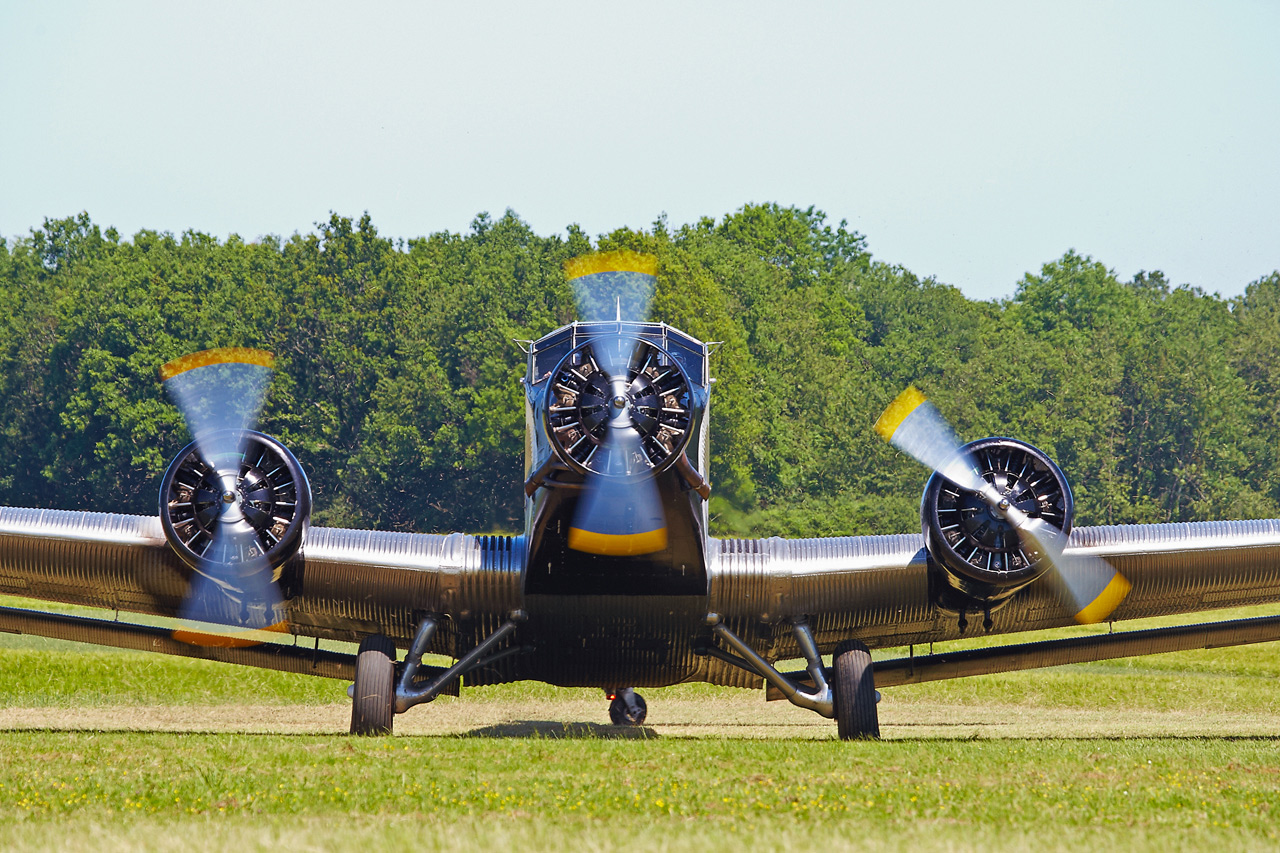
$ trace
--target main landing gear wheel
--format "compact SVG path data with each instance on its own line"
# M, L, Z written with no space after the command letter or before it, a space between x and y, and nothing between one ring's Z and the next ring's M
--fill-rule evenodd
M361 642L357 658L350 732L354 735L386 735L392 733L394 716L396 647L392 641L384 635L375 634L367 637Z
M642 696L636 693L633 688L625 688L612 695L609 711L611 721L614 725L625 726L639 726L644 723L647 715L647 705Z
M880 739L872 663L869 650L864 643L854 640L842 642L836 649L834 656L834 700L838 734L840 740L867 739Z

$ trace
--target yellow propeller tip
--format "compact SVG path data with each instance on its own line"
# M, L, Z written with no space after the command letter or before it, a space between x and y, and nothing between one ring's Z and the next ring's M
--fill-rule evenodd
M1075 620L1081 624L1092 624L1100 622L1107 618L1120 604L1132 588L1132 584L1121 574L1117 572L1108 584L1096 598L1075 615Z
M160 379L166 381L184 372L201 367L217 364L238 363L257 365L269 368L274 367L274 357L272 353L263 350L241 347L230 347L206 350L182 356L163 365L160 369Z
M260 635L264 633L289 633L288 621L282 621L260 629L253 629L224 634L182 629L175 629L171 635L177 641L192 645L215 648L246 648L264 644L268 639Z
M570 259L563 264L566 277L569 281L586 276L609 272L632 272L652 276L657 276L658 262L657 257L626 249L594 253Z
M912 385L903 390L885 410L875 424L875 431L887 441L889 441L905 419L921 405L925 403L926 399L922 393Z
M656 530L631 534L606 534L570 527L568 544L571 549L587 553L605 556L626 556L646 554L664 550L667 545L667 531L665 527Z

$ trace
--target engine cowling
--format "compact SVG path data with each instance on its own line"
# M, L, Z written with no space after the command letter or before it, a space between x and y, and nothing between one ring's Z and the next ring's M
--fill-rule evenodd
M930 558L931 584L935 604L951 612L988 612L1046 572L1049 563L1019 537L1015 529L995 512L978 494L960 488L935 472L926 484L921 507L922 526ZM1068 535L1073 521L1074 503L1068 482L1060 469L1045 453L1027 443L1009 438L993 437L971 442L961 449L984 479L1029 517L1041 519Z
M312 494L308 478L294 455L277 439L259 432L247 431L239 443L240 451L207 460L198 451L195 441L183 448L171 462L162 479L159 504L162 527L169 544L186 564L197 569L204 560L227 564L260 564L263 556L273 570L283 564L301 547L311 512ZM252 537L236 540L234 552L209 554L216 526L228 511L234 513L253 529ZM238 446L233 440L225 445Z

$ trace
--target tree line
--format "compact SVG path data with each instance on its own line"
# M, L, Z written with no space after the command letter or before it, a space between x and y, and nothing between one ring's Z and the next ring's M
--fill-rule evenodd
M184 353L215 346L254 346L274 351L278 367L261 426L292 448L312 476L318 524L414 530L515 530L522 524L523 355L512 340L535 339L575 317L562 262L595 249L631 248L658 257L660 278L651 314L702 339L724 342L712 359L712 531L719 535L827 535L916 530L923 471L879 440L870 427L888 401L913 382L952 420L963 438L1008 434L1032 442L1057 459L1074 487L1080 525L1280 515L1280 272L1253 282L1240 298L1225 299L1147 272L1121 282L1103 263L1071 251L1024 277L1011 299L977 302L950 286L872 258L862 235L812 209L753 203L725 216L674 227L665 220L592 238L573 225L563 235L539 236L514 213L476 216L468 231L406 240L381 236L369 217L332 216L311 233L253 241L143 230L128 239L83 215L52 220L0 246L0 504L155 513L159 475L189 436L157 378L159 365Z

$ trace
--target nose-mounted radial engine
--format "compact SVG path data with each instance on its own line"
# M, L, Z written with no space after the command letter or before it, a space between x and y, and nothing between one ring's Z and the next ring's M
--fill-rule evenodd
M529 436L526 489L530 554L527 590L533 592L639 594L705 594L704 554L706 479L705 439L700 434L708 397L707 346L668 325L624 318L644 315L657 277L654 258L627 252L596 254L566 270L585 319L528 344L528 372L525 379Z
M678 460L689 443L693 421L692 400L688 378L678 362L650 340L606 334L577 345L559 365L547 389L544 424L558 458L583 476L588 485L569 532L568 547L594 554L621 555L652 553L666 548L666 522L654 479Z
M279 570L302 545L311 510L311 490L304 471L292 453L277 440L252 429L262 405L273 364L272 355L258 350L230 348L200 352L168 363L160 371L167 390L178 405L194 438L171 462L162 479L159 505L162 528L171 547L193 572L180 616L192 620L244 628L266 628L284 621L283 597L278 584ZM200 640L208 635L187 634Z
M692 419L689 382L677 361L648 340L604 335L576 346L559 366L547 391L546 426L562 459L585 474L630 475L647 471L659 471L675 460L688 444ZM610 435L628 438L628 453L610 452Z

